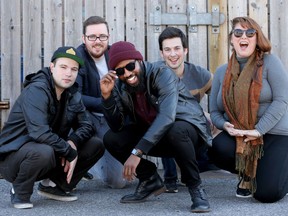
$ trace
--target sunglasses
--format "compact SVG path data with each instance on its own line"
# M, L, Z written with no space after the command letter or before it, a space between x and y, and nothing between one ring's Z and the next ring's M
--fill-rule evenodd
M126 65L126 66L119 68L115 69L117 76L119 76L124 75L125 71L126 68L128 71L133 71L135 68L136 61L132 62L131 62Z
M234 36L238 38L241 37L243 37L241 36L245 33L248 38L249 38L253 37L256 33L257 31L254 29L249 29L245 30L239 29L234 29L233 32Z

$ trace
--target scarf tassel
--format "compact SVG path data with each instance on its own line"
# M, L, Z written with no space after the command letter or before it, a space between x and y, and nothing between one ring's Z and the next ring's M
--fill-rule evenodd
M260 145L254 146L250 144L250 148L251 152L250 154L236 154L236 169L239 173L239 179L243 178L244 175L246 177L243 179L249 179L251 193L255 193L256 189L257 189L256 178L256 172L258 160L264 155L263 145Z

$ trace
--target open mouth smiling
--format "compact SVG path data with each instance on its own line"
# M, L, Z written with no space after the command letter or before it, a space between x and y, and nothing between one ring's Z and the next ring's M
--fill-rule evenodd
M241 42L239 43L241 44L239 44L241 48L247 48L249 44L247 43L249 42L243 41Z

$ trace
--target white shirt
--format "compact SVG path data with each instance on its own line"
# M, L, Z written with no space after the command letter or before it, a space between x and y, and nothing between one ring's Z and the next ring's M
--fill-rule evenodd
M101 80L103 76L108 73L108 69L105 57L105 55L102 55L100 58L96 59L94 59L95 63L96 66L100 77Z

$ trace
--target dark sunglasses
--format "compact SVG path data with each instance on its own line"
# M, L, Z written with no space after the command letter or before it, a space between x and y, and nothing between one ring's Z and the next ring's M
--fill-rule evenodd
M241 36L245 33L248 38L249 38L253 37L256 33L257 31L254 29L249 29L245 30L239 29L234 29L233 32L234 36L238 38L241 37L243 37Z
M126 68L128 71L133 71L135 69L135 65L136 61L133 62L131 62L126 65L126 66L119 68L115 69L117 76L119 76L124 75L125 71Z

